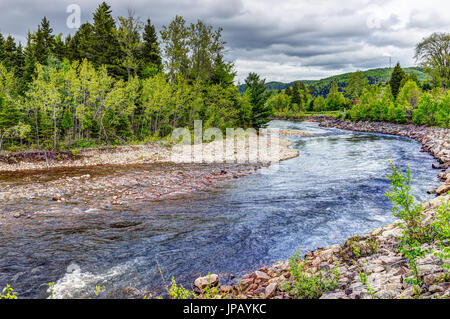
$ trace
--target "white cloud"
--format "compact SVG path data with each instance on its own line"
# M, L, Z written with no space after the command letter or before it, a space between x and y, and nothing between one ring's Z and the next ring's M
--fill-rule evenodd
M138 16L144 19L150 17L158 28L167 23L177 14L182 15L191 23L200 18L215 26L222 26L230 51L226 57L235 61L238 78L242 81L249 72L257 72L269 80L290 81L298 79L315 79L353 70L387 66L391 55L394 62L399 61L405 66L413 65L414 45L432 32L448 32L450 28L450 2L439 0L356 0L336 1L314 0L231 0L224 1L206 0L138 0L132 1L110 0L114 15L125 15L128 8L133 8ZM64 33L73 32L65 26L67 5L73 3L79 4L82 10L82 21L91 20L93 10L102 1L82 0L40 0L0 0L0 30L4 33L10 33L23 42L28 30L34 30L44 14L49 18L55 31Z

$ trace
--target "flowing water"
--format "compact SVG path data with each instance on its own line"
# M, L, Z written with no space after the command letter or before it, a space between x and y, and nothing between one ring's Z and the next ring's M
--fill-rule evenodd
M47 283L56 282L54 289L56 297L81 297L95 290L96 284L101 286L105 297L122 297L124 288L133 287L143 291L156 291L163 286L162 273L166 281L172 277L189 287L194 279L209 272L221 274L224 281L228 281L231 273L236 276L276 261L286 259L301 246L303 251L343 242L349 235L366 233L372 229L392 222L391 205L384 195L388 187L385 177L389 171L387 157L404 166L410 165L413 178L413 190L418 200L425 201L433 197L425 192L438 185L437 174L431 167L435 160L429 155L420 151L420 144L407 138L370 133L359 133L320 127L313 123L297 123L285 121L272 121L272 127L309 132L309 136L289 136L300 156L255 174L227 182L208 190L154 202L136 200L128 209L88 209L81 203L57 203L35 199L28 200L27 205L48 206L49 212L38 216L27 222L25 227L0 225L0 285L11 284L22 297L40 298L48 296ZM148 167L133 167L133 174ZM14 209L14 202L1 209ZM82 171L96 174L93 168ZM15 205L24 205L21 199ZM0 186L8 182L0 180Z

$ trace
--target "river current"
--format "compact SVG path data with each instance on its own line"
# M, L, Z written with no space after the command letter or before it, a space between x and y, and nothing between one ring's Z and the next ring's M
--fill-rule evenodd
M86 210L83 205L47 202L53 213L36 217L25 227L8 227L0 224L0 287L10 283L21 297L44 298L48 296L47 283L55 282L54 291L55 297L66 298L86 297L94 291L97 285L102 286L102 297L123 297L125 288L132 287L142 291L158 292L171 277L189 288L194 279L209 272L220 274L223 282L231 282L233 277L288 258L301 246L303 252L341 242L353 234L362 234L395 220L390 211L391 205L384 195L389 186L384 177L389 173L388 158L405 167L410 166L413 178L413 189L416 199L423 202L433 197L426 192L438 185L437 172L431 168L436 161L428 154L421 152L419 143L407 138L371 133L360 133L320 127L314 123L303 122L273 121L271 127L308 132L308 136L287 136L299 152L300 156L254 174L224 183L209 190L152 202L136 200L131 209L122 210L92 209ZM10 203L1 209L14 209L15 203ZM144 165L133 170L148 169ZM27 205L33 205L33 200L29 200ZM0 181L0 186L8 181Z

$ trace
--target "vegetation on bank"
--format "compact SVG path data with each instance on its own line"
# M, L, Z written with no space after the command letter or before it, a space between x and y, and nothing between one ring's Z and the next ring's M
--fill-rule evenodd
M301 82L295 82L292 87L288 87L284 90L280 90L269 98L267 103L273 110L275 115L280 118L301 118L311 112L326 112L341 111L336 117L356 121L374 121L400 123L413 123L417 125L436 126L450 128L450 51L450 34L433 34L417 45L416 52L416 57L430 80L423 81L414 73L407 74L398 63L391 74L389 81L376 84L370 84L371 80L361 70L347 76L344 90L340 91L337 83L332 81L330 90L326 97L316 94L314 88Z
M159 38L149 18L144 25L131 11L127 17L112 18L110 7L105 3L101 3L93 16L93 22L84 23L73 36L54 35L49 21L44 18L35 33L29 33L26 48L16 44L11 35L5 39L0 33L0 150L45 149L67 149L150 141L170 135L174 128L181 127L192 129L194 120L202 120L205 127L216 127L223 130L227 127L260 128L266 124L271 111L265 104L267 98L264 83L256 74L250 74L247 80L248 89L242 96L234 84L235 74L232 63L224 61L224 47L226 43L222 38L222 28L215 29L199 20L195 23L187 24L183 17L177 16L167 25L162 27Z

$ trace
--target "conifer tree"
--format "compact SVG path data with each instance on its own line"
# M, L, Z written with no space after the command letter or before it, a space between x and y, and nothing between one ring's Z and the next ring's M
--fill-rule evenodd
M140 57L144 66L144 74L146 68L152 68L156 69L156 72L162 70L162 63L161 54L160 50L157 36L154 25L152 24L150 19L148 19L144 27L143 38L143 45L142 45Z
M392 93L395 99L396 99L399 93L401 88L401 84L403 80L403 79L406 75L398 62L394 69L390 79L389 83L391 87Z
M111 14L111 7L106 2L102 2L98 7L93 17L94 22L93 27L92 42L90 43L91 53L91 57L94 66L98 67L105 65L112 74L116 76L124 76L124 71L119 60L120 58L120 45L116 36L116 26L115 21Z
M265 127L270 120L269 117L272 113L272 110L270 106L265 104L269 97L270 93L266 92L265 80L261 80L259 76L255 73L250 73L246 79L245 82L247 86L247 90L249 91L249 99L252 106L251 124L253 128L258 129Z

